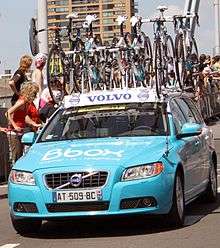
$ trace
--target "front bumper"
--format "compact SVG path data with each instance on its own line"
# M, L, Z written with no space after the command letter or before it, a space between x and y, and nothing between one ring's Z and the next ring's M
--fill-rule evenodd
M47 206L54 203L53 200L53 191L46 188L42 183L40 185L40 180L37 180L37 186L27 186L14 184L9 181L9 203L10 211L15 218L39 218L44 219L57 218L89 216L127 215L130 214L164 214L168 213L172 205L172 198L174 177L172 173L166 173L164 172L158 176L142 180L122 182L117 177L112 177L102 189L102 200L97 203L108 203L108 209L96 211L69 211L62 212L50 211L49 213ZM120 207L122 199L143 198L146 197L153 197L156 201L156 206L148 207L143 207L127 209L123 209ZM14 204L19 202L35 203L39 212L36 213L27 213L14 211Z

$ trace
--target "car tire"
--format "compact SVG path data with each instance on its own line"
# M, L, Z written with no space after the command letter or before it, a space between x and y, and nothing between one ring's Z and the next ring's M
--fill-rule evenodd
M29 234L31 234L38 233L41 227L42 223L42 221L41 220L31 219L16 219L12 214L11 216L11 221L14 228L17 232L18 233L22 235Z
M217 201L217 192L218 188L217 177L217 172L213 162L211 160L210 165L209 181L204 195L204 201L208 203L213 203Z
M168 215L168 222L171 226L176 227L181 227L184 225L185 215L185 205L184 190L184 186L182 174L179 169L176 174L174 183L173 196L173 200L171 209Z

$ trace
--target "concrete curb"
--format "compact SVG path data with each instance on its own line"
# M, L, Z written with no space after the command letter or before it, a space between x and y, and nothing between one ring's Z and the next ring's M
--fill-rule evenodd
M6 183L4 183L0 185L0 200L3 199L9 198L8 197L8 188Z

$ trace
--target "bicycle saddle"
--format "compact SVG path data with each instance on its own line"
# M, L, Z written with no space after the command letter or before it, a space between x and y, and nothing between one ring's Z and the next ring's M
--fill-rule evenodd
M93 14L95 15L87 15L86 17L86 21L88 24L89 25L96 20L97 20L97 15Z
M69 14L66 16L66 19L74 18L78 18L78 13L77 12L73 12Z
M124 23L127 19L127 17L125 16L118 16L116 20L118 23L118 25L120 25Z
M163 12L169 9L168 8L167 6L163 6L161 5L157 7L157 10L161 11L159 12Z
M140 18L141 17L133 16L132 16L130 20L131 23L133 27L139 22Z

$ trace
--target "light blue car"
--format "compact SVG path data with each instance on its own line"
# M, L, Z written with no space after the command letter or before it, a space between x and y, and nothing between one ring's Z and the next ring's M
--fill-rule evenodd
M135 96L129 93L124 94L112 93L97 95L85 95L82 101L76 97L69 99L69 103L57 111L48 122L36 139L34 133L28 133L23 136L23 144L32 145L27 153L14 165L9 177L9 204L12 223L17 232L23 234L37 232L40 228L43 220L70 218L79 217L144 214L165 215L172 225L181 226L184 222L184 210L186 205L202 194L205 194L206 201L215 201L217 196L217 157L214 147L212 133L205 124L200 114L191 99L181 94L174 94L161 101L153 101L148 94L144 92Z

